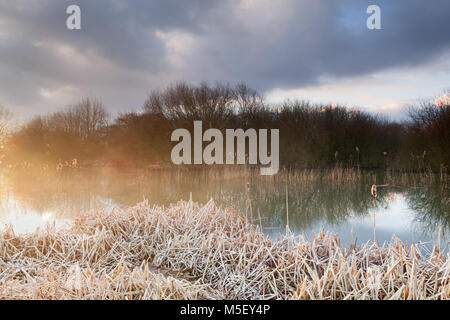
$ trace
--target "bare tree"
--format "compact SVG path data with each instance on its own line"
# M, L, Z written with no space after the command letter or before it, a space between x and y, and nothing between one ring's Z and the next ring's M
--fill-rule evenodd
M12 114L8 109L1 105L0 106L0 142L3 142L7 134L9 128L10 122L12 118Z
M107 121L108 115L104 107L99 100L94 99L92 101L88 97L79 103L70 110L75 114L75 118L79 120L79 134L82 139L86 140L97 135L103 129L107 126Z
M247 86L245 83L240 83L233 88L232 93L233 98L236 105L241 112L248 112L257 111L263 104L263 97L256 91Z
M78 136L82 141L85 141L98 136L107 125L108 119L108 114L101 102L95 99L93 100L86 98L77 104L66 109L55 113L46 118L46 122L50 130L56 131L60 131Z
M197 86L191 85L184 82L180 82L168 87L164 91L157 90L152 92L144 105L144 111L149 114L158 115L166 119L174 126L190 124L195 120L203 120L204 124L208 126L213 126L217 128L222 128L230 117L239 112L252 112L257 110L257 107L262 105L263 98L256 92L244 84L240 84L234 87L228 85L217 83L213 86L203 83Z

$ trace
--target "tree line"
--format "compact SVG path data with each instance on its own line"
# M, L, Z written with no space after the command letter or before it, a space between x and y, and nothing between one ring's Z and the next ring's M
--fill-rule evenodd
M11 115L2 107L0 114L0 129L3 134L3 165L13 165L25 162L33 164L53 164L77 159L81 165L147 166L157 164L162 165L170 163L170 153L174 143L170 141L171 132L177 128L192 130L194 120L202 120L204 130L209 128L228 129L280 129L280 166L291 168L325 168L340 165L348 167L375 168L392 168L412 170L439 170L450 165L450 109L448 104L423 103L409 109L408 120L401 122L392 121L382 116L341 106L313 104L306 101L288 100L277 106L269 105L261 94L244 84L232 86L218 83L214 85L206 84L192 85L180 81L163 89L152 91L140 110L121 114L112 120L105 106L97 99L85 98L78 103L53 113L39 116L5 134L4 120Z

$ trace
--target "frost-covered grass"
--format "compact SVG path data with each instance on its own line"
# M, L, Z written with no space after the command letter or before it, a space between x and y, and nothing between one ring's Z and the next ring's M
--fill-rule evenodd
M63 229L50 228L23 235L15 235L11 228L0 231L0 298L7 299L240 299L450 299L450 271L449 254L445 255L437 248L428 253L417 245L408 246L396 238L380 247L374 243L342 247L337 236L330 233L320 233L311 241L289 235L272 240L233 209L220 209L211 201L203 206L190 202L180 202L167 208L152 206L145 202L125 210L84 215L74 221L72 225Z

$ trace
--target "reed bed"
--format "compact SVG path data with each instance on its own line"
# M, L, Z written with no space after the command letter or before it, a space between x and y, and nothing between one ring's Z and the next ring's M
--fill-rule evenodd
M63 230L52 227L29 234L17 235L9 228L0 232L0 297L4 299L396 299L450 299L450 271L449 254L445 254L437 247L431 252L416 244L408 246L395 238L381 246L375 243L357 244L344 248L335 234L321 232L311 240L287 234L273 241L235 210L217 208L213 200L202 206L190 201L178 203L167 208L152 206L145 202L128 209L83 215Z
M143 266L131 269L123 264L118 264L116 268L110 272L104 271L96 271L88 267L82 268L75 264L69 267L65 266L51 266L41 269L31 276L25 268L17 269L7 276L7 279L3 279L0 286L0 299L38 299L53 300L57 299L86 300L97 300L101 299L116 300L148 299L157 300L165 299L188 300L210 298L203 286L183 280L175 279L152 271L145 263Z

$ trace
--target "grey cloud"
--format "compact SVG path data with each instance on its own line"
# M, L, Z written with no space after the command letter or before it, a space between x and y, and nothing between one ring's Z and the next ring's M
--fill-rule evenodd
M450 10L450 1L436 0L427 5L423 0L353 0L252 1L247 9L237 0L220 1L216 0L151 1L147 0L122 1L116 0L77 1L73 0L11 1L0 0L0 26L7 26L8 36L4 39L0 36L0 103L35 103L43 98L38 96L39 88L55 88L71 84L83 95L93 93L113 97L110 101L113 110L132 105L138 107L147 92L175 80L245 82L263 91L273 88L293 88L315 84L323 76L343 77L356 76L394 67L424 64L450 49L450 25L447 21ZM175 65L170 57L170 49L157 32L179 32L192 38L192 47L181 48L186 50L178 57L184 63ZM86 57L97 56L107 62L103 64L95 60L81 68L56 52L53 45L69 45L78 55ZM74 32L65 29L65 8L70 4L78 4L82 9L82 30ZM369 4L378 4L382 9L383 31L371 31L366 28L366 9ZM54 108L49 101L42 108ZM35 46L39 41L50 45Z
M331 1L319 0L305 10L293 4L290 10L295 12L294 17L281 22L272 29L283 28L287 31L280 36L275 43L267 42L273 35L271 31L246 37L236 37L225 44L212 41L208 43L213 49L209 50L207 57L215 53L222 64L230 67L229 72L237 79L243 79L257 84L264 89L269 89L275 86L291 88L314 83L323 75L338 76L355 76L392 67L414 65L424 63L448 50L450 43L450 25L445 21L450 11L450 2L438 0L427 6L423 1L376 1L382 9L383 30L371 31L366 28L366 8L375 1ZM214 74L216 60L212 59L207 73ZM353 16L345 16L345 10L350 8ZM232 48L244 48L234 53ZM346 21L352 28L348 29Z

